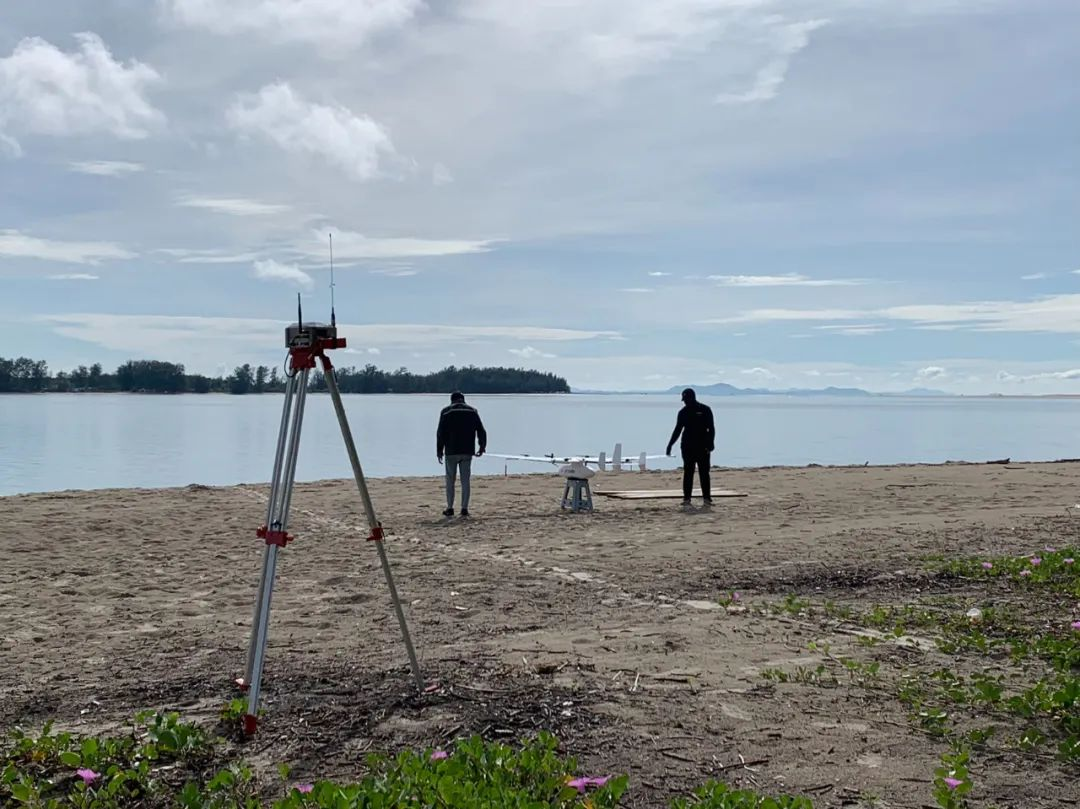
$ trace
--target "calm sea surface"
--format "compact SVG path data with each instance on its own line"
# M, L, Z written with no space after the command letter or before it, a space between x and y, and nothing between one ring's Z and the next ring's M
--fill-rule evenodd
M283 396L48 394L44 395L0 395L0 495L66 489L181 486L193 483L220 485L269 480ZM718 431L715 464L732 466L973 461L1010 457L1017 461L1080 457L1080 400L1023 399L738 397L703 399L714 408ZM489 453L576 454L611 452L616 441L623 443L624 454L663 454L679 405L677 396L642 395L472 396L489 432ZM444 395L353 395L343 397L366 475L373 477L430 475L442 472L435 459L435 427L440 408L448 401ZM296 477L303 481L351 476L329 397L309 395ZM474 461L474 474L503 474L504 460L487 457ZM510 472L552 472L546 465L509 461ZM649 463L658 468L675 468L673 459Z

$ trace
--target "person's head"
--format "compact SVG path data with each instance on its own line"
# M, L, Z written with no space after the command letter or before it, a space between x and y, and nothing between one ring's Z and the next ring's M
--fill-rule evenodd
M459 391L455 391L451 393L450 398L451 403L463 403L465 400L464 394Z
M682 391L681 398L684 403L688 404L692 403L696 401L696 395L695 391L691 388L687 388Z

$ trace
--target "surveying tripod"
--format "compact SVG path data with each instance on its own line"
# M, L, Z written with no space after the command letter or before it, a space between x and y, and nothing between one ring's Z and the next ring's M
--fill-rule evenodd
M297 324L286 327L286 343L289 353L285 396L274 463L266 522L255 534L265 541L262 568L244 677L236 681L247 693L247 712L243 720L244 733L251 736L256 731L261 680L265 657L270 609L278 552L294 539L286 530L293 489L309 372L320 361L371 532L368 541L373 542L378 552L418 690L423 690L422 677L383 543L384 531L376 516L361 467L331 363L325 351L345 347L346 339L337 337L336 324L304 323L299 312Z

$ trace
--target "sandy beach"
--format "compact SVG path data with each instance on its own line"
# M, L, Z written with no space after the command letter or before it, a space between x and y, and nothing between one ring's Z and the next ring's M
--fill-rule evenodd
M561 479L551 475L474 478L470 520L444 520L441 479L380 479L370 483L375 505L389 534L386 546L426 678L439 689L416 697L386 588L352 480L297 485L289 529L298 538L280 554L264 683L266 718L245 755L262 767L288 761L298 777L354 776L365 752L437 743L473 733L510 740L544 727L593 772L630 774L630 806L654 806L712 776L767 791L809 794L818 806L933 807L929 782L946 744L912 728L905 708L880 690L765 681L764 669L810 670L843 657L936 667L934 648L886 643L869 648L842 622L759 608L791 596L864 608L936 597L979 599L971 584L935 575L932 559L1018 554L1078 543L1080 520L1069 510L1080 498L1080 463L1017 463L931 466L714 470L714 486L748 494L719 500L711 510L680 511L678 500L620 500L597 496L595 514L560 512ZM139 709L165 707L213 724L243 668L262 547L254 532L264 519L267 486L76 491L0 498L0 728L54 718L67 728L104 729L121 725ZM1005 755L973 764L980 795L1001 808L1076 804L1075 771L1047 756L1037 762ZM593 490L676 488L678 472L598 474Z

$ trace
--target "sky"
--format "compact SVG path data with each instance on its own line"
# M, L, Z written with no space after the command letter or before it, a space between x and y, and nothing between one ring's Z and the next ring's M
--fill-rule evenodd
M336 364L430 371L449 365L505 365L557 372L578 389L654 389L719 382L767 388L854 386L883 392L928 387L957 393L1080 394L1080 2L1066 0L310 0L52 0L3 4L0 35L0 356L45 358L53 371L146 358L182 362L189 372L225 374L241 363L279 365L300 292L306 319L329 321L329 246L333 238L337 321L349 344Z

